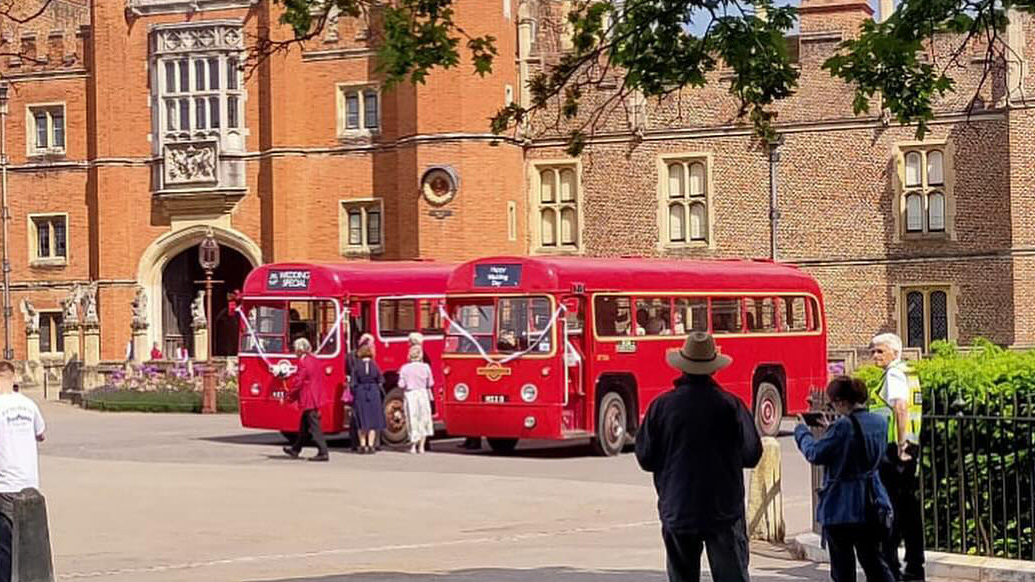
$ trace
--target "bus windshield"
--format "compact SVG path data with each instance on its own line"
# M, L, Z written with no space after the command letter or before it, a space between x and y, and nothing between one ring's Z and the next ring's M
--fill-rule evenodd
M326 338L326 341L317 355L332 355L336 353L340 333L333 328L338 316L337 308L334 302L329 300L300 300L296 301L274 301L246 302L243 308L250 324L251 332L247 326L242 326L240 346L240 354L257 354L261 352L270 355L284 355L292 353L294 341L300 338L308 339L315 353Z
M451 305L451 317L454 323L450 327L445 346L446 352L466 354L479 352L509 354L520 352L547 353L552 349L552 333L546 333L552 318L549 298L537 297L461 298Z

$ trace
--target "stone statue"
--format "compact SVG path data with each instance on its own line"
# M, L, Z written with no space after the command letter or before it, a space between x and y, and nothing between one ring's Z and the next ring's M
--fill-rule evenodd
M323 39L326 43L336 43L339 39L339 33L338 29L340 14L340 10L336 4L332 4L327 10L327 14L324 25L324 29L325 33Z
M97 307L97 299L98 283L94 281L85 286L80 288L82 307L84 315L84 324L96 326L99 322Z
M137 286L135 296L131 304L132 314L131 326L133 330L145 329L148 327L147 316L147 296L146 291L143 286Z
M25 319L25 327L27 335L36 334L39 332L40 322L40 316L38 311L28 299L22 299L20 306L23 315Z
M61 302L63 313L63 326L76 326L79 322L79 310L82 292L80 283L76 283L70 292Z
M205 312L205 291L199 291L195 299L191 304L192 326L193 329L201 329L207 327L207 320Z

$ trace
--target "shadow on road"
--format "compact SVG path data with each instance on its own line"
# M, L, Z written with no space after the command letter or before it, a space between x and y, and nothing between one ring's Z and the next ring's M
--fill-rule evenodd
M250 582L539 582L667 582L666 572L653 570L588 570L559 567L546 567L542 568L516 569L491 568L459 570L433 573L375 572L352 573L337 575L255 580ZM814 564L796 565L786 568L770 568L752 571L751 579L755 582L820 581L827 579L827 573ZM711 576L705 571L701 580L712 580Z

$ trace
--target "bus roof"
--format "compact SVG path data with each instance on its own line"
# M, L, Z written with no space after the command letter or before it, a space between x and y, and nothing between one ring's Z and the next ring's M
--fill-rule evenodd
M500 256L469 261L456 267L447 284L447 293L488 293L540 291L545 292L566 292L581 284L586 292L621 291L671 292L684 290L749 291L783 292L790 291L808 292L820 296L819 284L810 275L793 266L765 260L732 259L716 260L696 260L636 258L537 257Z
M425 261L356 261L337 263L312 263L290 262L265 264L253 269L246 279L242 291L244 297L277 296L343 296L347 294L368 295L403 295L444 294L446 280L455 265Z

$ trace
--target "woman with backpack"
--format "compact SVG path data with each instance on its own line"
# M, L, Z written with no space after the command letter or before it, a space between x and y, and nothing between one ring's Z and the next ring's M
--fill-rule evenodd
M854 582L856 578L856 557L868 582L894 582L894 578L880 550L881 543L888 534L891 516L891 505L886 491L879 478L878 469L884 453L887 437L887 426L883 418L866 410L867 390L863 381L840 375L829 383L826 393L839 418L831 423L825 417L816 419L812 424L827 429L822 438L816 439L804 421L795 428L795 440L804 457L812 464L823 466L825 470L823 486L820 490L816 519L823 527L823 536L830 555L831 577L834 582Z

